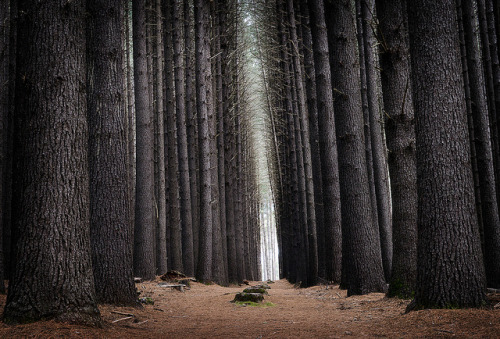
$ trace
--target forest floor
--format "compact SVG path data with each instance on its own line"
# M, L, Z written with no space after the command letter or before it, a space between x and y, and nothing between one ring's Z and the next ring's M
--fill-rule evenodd
M284 280L269 284L271 288L264 301L273 305L261 307L236 305L230 302L236 293L242 291L246 286L225 287L192 283L190 289L183 292L159 286L158 281L138 283L137 288L143 297L152 297L155 305L146 305L142 308L101 306L100 310L105 323L104 328L98 329L49 321L16 326L0 324L0 338L147 338L327 338L352 337L483 337L492 338L500 336L500 308L453 310L425 310L403 313L410 300L389 299L379 292L367 295L346 297L346 292L335 286L317 286L305 289L298 289ZM500 302L500 295L490 295L494 306ZM112 322L128 317L117 312L134 314L133 318ZM5 296L0 296L0 307L5 306Z

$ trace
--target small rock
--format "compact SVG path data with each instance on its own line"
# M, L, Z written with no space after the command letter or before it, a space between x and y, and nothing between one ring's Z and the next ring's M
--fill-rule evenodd
M347 335L352 335L352 332L350 331L345 331L344 334Z
M141 297L143 298L139 298L139 302L147 305L154 305L154 300L152 298L148 297Z
M250 284L248 280L243 280L243 283L247 285L251 285Z

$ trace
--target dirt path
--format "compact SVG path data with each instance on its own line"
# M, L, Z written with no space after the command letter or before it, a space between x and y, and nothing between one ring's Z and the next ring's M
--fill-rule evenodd
M143 309L121 308L106 306L101 307L102 316L106 323L104 329L95 329L49 321L17 326L0 325L0 338L25 337L58 337L146 338L298 338L381 337L412 337L419 336L442 337L498 337L500 333L500 309L490 310L426 310L403 314L407 301L386 299L383 294L373 294L346 298L346 292L337 288L321 286L298 290L282 279L273 284L265 301L273 303L272 307L245 307L230 303L235 294L245 288L240 286L224 287L193 283L191 289L183 292L160 287L154 282L136 284L142 296L149 296L155 301L155 305L147 305ZM135 314L134 318L112 323L112 321L126 317L111 311ZM3 309L5 297L0 300Z

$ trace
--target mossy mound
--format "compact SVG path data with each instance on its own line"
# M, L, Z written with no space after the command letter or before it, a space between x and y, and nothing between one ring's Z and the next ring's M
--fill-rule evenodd
M233 302L248 302L261 303L264 299L264 297L262 293L249 293L241 292L236 294L234 300L233 298Z

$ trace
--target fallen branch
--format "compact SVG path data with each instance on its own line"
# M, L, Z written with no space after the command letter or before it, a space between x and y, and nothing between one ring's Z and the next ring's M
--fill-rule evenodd
M135 315L130 313L125 313L117 311L111 311L111 313L122 315L126 316L135 317Z
M131 319L135 317L133 316L130 316L122 318L112 321L112 323L115 323L121 321Z

